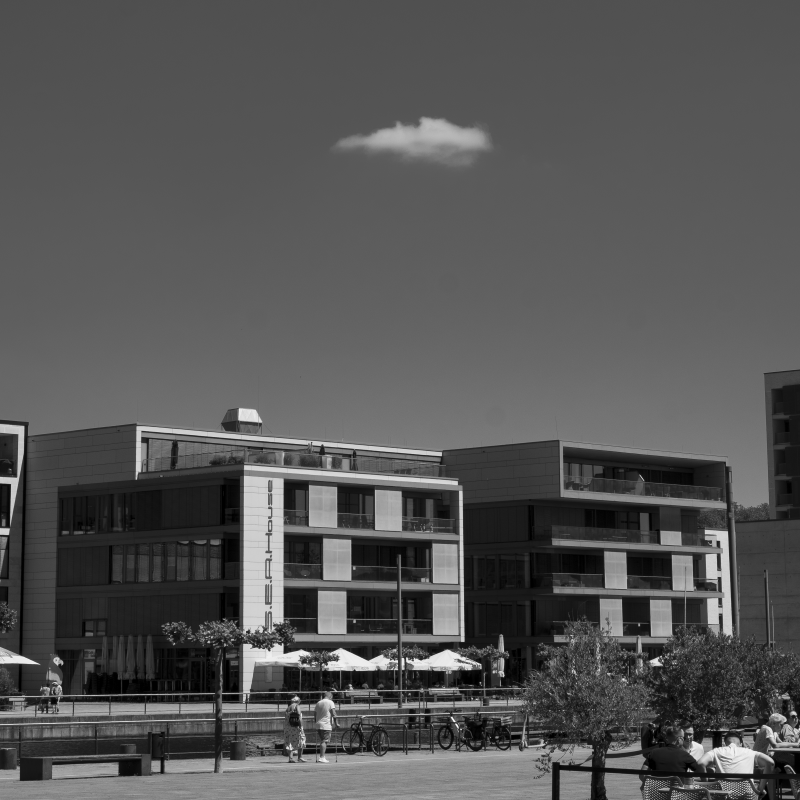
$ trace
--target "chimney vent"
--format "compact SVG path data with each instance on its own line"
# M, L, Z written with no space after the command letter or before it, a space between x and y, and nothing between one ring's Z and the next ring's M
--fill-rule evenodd
M234 408L227 411L221 423L223 430L231 432L254 434L260 435L262 432L262 421L258 413L255 409L240 408Z

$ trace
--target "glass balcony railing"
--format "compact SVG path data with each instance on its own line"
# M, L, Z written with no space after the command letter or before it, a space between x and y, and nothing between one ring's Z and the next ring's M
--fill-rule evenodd
M374 515L364 514L338 513L338 528L365 529L369 529L374 530L375 524L375 520Z
M532 588L543 588L545 589L559 587L568 588L603 588L604 584L604 574L557 573L550 574L536 574L531 576L531 582Z
M534 625L534 635L541 636L562 636L566 634L566 626L570 623L567 621L537 621ZM599 622L593 620L592 624L599 627Z
M309 511L284 510L284 523L289 525L308 526L309 524Z
M711 547L715 546L713 542L705 539L705 536L700 534L683 532L681 535L681 544L684 546L690 546Z
M650 636L651 627L651 623L643 623L623 622L623 636Z
M660 590L672 590L672 578L661 576L641 576L627 575L627 584L629 589Z
M397 619L355 619L349 618L347 622L347 633L397 634ZM403 621L403 633L432 634L432 620L415 619Z
M717 581L708 579L694 579L694 588L696 591L713 592L721 591L720 587Z
M287 619L285 620L294 627L298 633L317 633L317 617L312 618L295 618Z
M696 486L668 484L594 477L582 477L566 476L564 480L564 489L572 491L607 493L633 495L648 497L689 499L705 501L722 501L723 497L722 489L715 487Z
M445 467L438 463L381 457L342 455L322 455L300 451L283 451L241 447L217 452L169 456L144 459L141 468L142 472L159 472L238 464L272 465L276 466L349 472L385 473L429 477L445 477Z
M601 541L644 544L659 544L659 536L657 531L650 531L619 529L555 525L547 527L533 527L533 539L567 539L589 541Z
M778 445L781 444L789 444L791 435L789 431L776 431L774 434L774 444Z
M455 520L440 518L414 517L403 517L402 522L402 531L442 533L455 533Z
M694 632L703 633L709 630L709 626L701 623L688 623L676 622L672 624L672 631L675 635L680 629L687 629Z
M397 567L362 565L352 565L352 581L397 581ZM402 582L430 583L432 570L428 568L402 567Z
M284 563L284 577L291 579L322 579L322 564Z

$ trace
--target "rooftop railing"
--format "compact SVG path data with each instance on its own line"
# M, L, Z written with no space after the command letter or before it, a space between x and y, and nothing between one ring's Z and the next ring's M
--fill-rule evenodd
M591 492L621 494L660 498L671 498L688 499L720 502L723 498L722 489L715 487L696 486L677 484L654 483L636 480L621 480L608 478L567 476L564 479L564 489L572 491Z
M649 531L622 529L555 525L544 527L533 527L533 539L568 539L584 541L601 541L625 543L650 544L659 544L659 536L657 531Z
M384 473L428 477L446 477L444 465L429 462L369 456L335 455L323 455L301 451L261 450L249 448L233 448L229 450L210 453L168 456L144 459L142 463L142 472L161 472L217 466L243 464L266 465L348 472Z

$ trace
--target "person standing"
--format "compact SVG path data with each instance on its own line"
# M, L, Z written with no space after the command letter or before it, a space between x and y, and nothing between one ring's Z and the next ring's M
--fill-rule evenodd
M294 756L297 752L297 761L302 762L307 761L303 757L306 740L303 724L302 712L300 708L300 697L296 695L291 698L285 713L284 728L284 747L288 756L289 763L296 763Z
M54 713L59 713L60 709L59 705L63 690L60 684L54 681L51 685L50 694L51 698L50 703Z
M315 723L318 735L320 752L319 763L330 763L325 757L328 744L331 739L333 729L338 727L335 708L330 691L325 691L315 707Z

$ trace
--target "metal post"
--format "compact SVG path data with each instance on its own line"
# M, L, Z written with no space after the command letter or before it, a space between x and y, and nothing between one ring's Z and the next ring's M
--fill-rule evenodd
M726 494L728 541L730 573L730 586L731 606L733 625L733 632L735 636L740 636L739 596L737 554L734 509L732 482L732 471L731 467L726 467Z
M770 621L770 600L769 583L768 570L764 570L765 607L766 637L767 649L772 649L772 639Z
M402 611L401 560L401 556L399 553L396 558L397 572L397 616L398 630L397 634L398 677L398 708L403 709L403 642L402 633L403 615Z
M552 800L560 800L560 770L561 764L557 761L552 762Z

